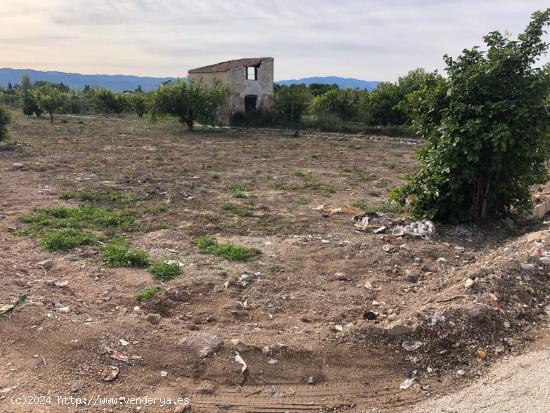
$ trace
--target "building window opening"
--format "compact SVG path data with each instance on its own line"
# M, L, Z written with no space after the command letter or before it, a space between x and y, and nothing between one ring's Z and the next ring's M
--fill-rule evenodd
M258 68L254 66L249 66L247 67L246 68L246 79L249 80L258 80Z

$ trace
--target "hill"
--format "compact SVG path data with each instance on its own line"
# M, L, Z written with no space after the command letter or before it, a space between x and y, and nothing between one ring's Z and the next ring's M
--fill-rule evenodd
M354 78L346 78L335 76L327 76L325 77L311 77L298 79L284 80L276 82L277 84L282 85L300 84L304 84L308 85L313 83L328 84L337 84L340 88L363 89L372 90L376 88L380 82L376 81L367 81Z
M106 88L116 92L128 90L134 90L139 84L146 91L155 89L162 83L168 80L173 80L176 78L164 77L144 77L128 75L87 75L75 73L70 73L54 71L40 71L29 69L22 69L0 68L0 87L6 87L10 81L12 85L19 83L23 74L28 74L32 82L39 81L46 81L54 83L62 83L68 86L72 89L83 89L86 85ZM299 84L304 84L308 85L313 83L330 84L336 84L341 88L363 89L372 90L378 86L379 81L367 81L354 78L346 78L335 76L328 76L326 77L310 77L298 79L282 80L275 83L282 85Z
M134 90L139 84L144 91L152 90L165 81L175 79L169 78L144 77L127 75L86 75L75 73L69 73L53 71L38 71L30 69L22 69L0 68L0 86L7 86L10 81L13 85L19 83L23 74L27 74L33 82L40 80L55 83L62 83L68 86L72 89L83 89L85 85L103 87L111 90L117 92L128 90Z

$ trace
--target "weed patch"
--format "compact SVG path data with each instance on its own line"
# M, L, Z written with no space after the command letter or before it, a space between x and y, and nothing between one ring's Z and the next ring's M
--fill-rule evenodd
M41 244L50 251L68 251L78 246L87 245L95 242L96 238L93 234L87 233L77 229L69 228L62 228L60 229L50 229L45 231L42 236Z
M151 263L147 252L130 248L126 241L121 239L114 239L108 243L103 249L103 259L106 265L110 267L136 267L141 268L146 267Z
M96 192L74 191L65 191L60 194L58 198L65 200L76 200L91 203L105 203L114 204L120 206L130 205L142 200L142 198L129 194L122 193L117 191Z
M253 213L250 207L250 206L245 205L241 205L229 202L225 202L222 206L223 210L238 216L243 217L252 217Z
M161 281L167 281L172 279L181 274L181 269L179 263L175 261L167 260L157 260L159 261L154 261L148 270L155 278Z
M249 261L262 253L257 249L251 248L237 244L229 243L219 243L215 238L207 236L203 236L196 241L196 245L202 253L205 253L219 256L232 261Z
M145 301L153 298L160 294L162 290L158 287L146 287L136 293L135 296L136 300L142 302L140 301Z

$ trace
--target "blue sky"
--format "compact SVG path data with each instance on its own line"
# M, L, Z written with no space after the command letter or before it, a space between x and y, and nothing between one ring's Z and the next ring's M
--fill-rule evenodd
M0 67L28 68L86 73L128 74L158 76L186 76L188 69L234 58L265 56L275 56L276 80L312 76L334 75L372 80L393 80L413 68L442 69L442 54L457 55L463 48L482 43L482 36L493 30L507 31L515 35L525 27L533 11L549 6L548 0L342 0L338 1L310 0L241 0L237 1L203 0L3 0L0 9L0 43L2 47Z

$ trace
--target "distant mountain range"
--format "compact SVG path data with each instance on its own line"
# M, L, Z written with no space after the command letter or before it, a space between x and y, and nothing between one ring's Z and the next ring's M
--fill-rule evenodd
M46 81L54 83L62 83L73 89L82 89L87 85L94 87L101 87L109 89L115 92L134 90L139 84L144 91L154 90L162 83L169 80L173 80L176 78L164 77L160 78L156 77L145 77L126 75L86 75L74 73L69 73L53 71L40 71L29 69L22 69L0 68L0 86L5 87L10 83L13 85L20 83L23 74L27 74L32 82L39 81ZM299 79L285 80L275 82L281 85L299 84L302 83L307 85L312 83L331 84L336 84L341 88L355 88L372 90L378 86L379 82L375 81L366 81L353 78L346 78L334 76L326 77L311 77Z
M145 77L126 75L88 75L51 71L39 71L28 69L20 69L0 68L0 86L6 87L10 82L14 85L20 82L23 74L27 74L32 82L39 81L46 81L54 83L62 83L73 89L82 89L87 85L94 87L101 87L109 89L115 92L134 90L139 84L145 92L156 88L162 83L176 78L168 78Z
M308 85L313 83L326 84L337 84L340 88L363 89L372 90L376 88L380 82L376 81L367 81L354 78L346 78L335 76L329 76L325 77L312 77L297 79L288 80L284 80L276 82L281 85L302 84Z

